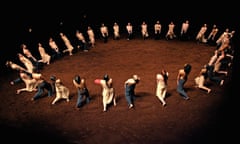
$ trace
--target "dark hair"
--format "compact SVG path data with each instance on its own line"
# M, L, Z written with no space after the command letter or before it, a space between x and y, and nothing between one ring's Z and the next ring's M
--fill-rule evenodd
M135 82L138 83L141 81L138 79L136 79Z
M161 74L162 74L164 78L164 82L167 83L168 77L168 73L164 68L161 72Z
M103 78L106 82L107 81L109 80L109 77L106 73Z
M54 76L50 76L50 80L55 81L56 81L56 77Z
M190 73L192 66L189 64L185 64L184 66L184 70L187 74Z
M76 75L74 79L79 85L81 81L81 79L79 75L78 75Z
M26 44L22 43L20 46L20 48L22 48L26 47Z

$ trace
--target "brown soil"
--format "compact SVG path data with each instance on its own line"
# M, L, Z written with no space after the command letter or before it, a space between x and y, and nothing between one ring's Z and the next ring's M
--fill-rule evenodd
M60 59L53 62L49 65L45 65L41 73L47 77L54 75L61 79L64 84L70 89L71 97L69 104L64 100L57 102L56 105L50 105L54 97L44 97L35 101L30 101L35 92L24 92L18 95L16 93L16 89L24 87L23 83L12 86L8 83L17 77L17 72L13 71L8 76L1 79L1 96L0 113L2 138L9 143L16 141L24 143L52 143L93 144L148 144L213 143L228 140L229 129L223 130L227 128L225 121L227 94L230 86L231 72L230 68L228 77L220 76L225 79L225 83L221 87L209 81L206 84L213 90L210 94L194 87L194 80L203 65L207 63L216 48L203 44L198 44L192 41L182 41L174 40L170 41L149 39L145 40L138 38L128 41L124 38L116 41L111 39L106 43L97 39L97 45L88 52L79 51L70 56L66 55ZM104 74L109 74L113 79L117 97L117 106L110 105L107 112L103 112L102 98L101 93L101 87L93 82L95 78L102 78ZM91 98L91 102L80 109L76 111L75 106L77 98L77 92L72 83L74 75L79 73L81 77L85 77ZM156 84L155 77L163 67L169 72L167 106L163 107L155 95ZM176 79L178 71L186 63L192 64L192 70L185 86L190 99L187 101L181 98L176 91ZM134 109L128 109L127 103L124 94L124 82L134 74L138 74L141 78L140 82L136 87L136 96Z

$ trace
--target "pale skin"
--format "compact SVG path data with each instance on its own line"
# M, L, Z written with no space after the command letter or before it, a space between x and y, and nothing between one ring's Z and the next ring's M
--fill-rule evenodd
M73 82L74 86L77 88L82 89L86 87L86 84L84 79L81 79L81 81L79 85L74 79Z
M187 79L187 75L184 70L185 69L180 69L177 77L177 83L178 85L178 80L181 79Z
M106 82L105 80L101 79L96 79L94 82L97 84L101 85L103 89L102 88L103 104L103 111L107 111L107 106L112 100L115 107L116 105L116 98L115 94L114 89L112 86L112 80L111 78Z
M204 85L205 79L203 75L203 74L207 72L207 69L206 68L202 68L200 72L198 78L199 76L199 83L198 81L197 87L208 92L209 94L210 92L212 90Z

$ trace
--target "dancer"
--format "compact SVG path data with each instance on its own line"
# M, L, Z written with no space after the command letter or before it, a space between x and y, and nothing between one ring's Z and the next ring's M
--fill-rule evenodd
M86 103L89 103L90 102L90 98L88 89L86 85L86 81L85 78L82 78L78 75L76 75L73 80L73 83L76 88L77 88L78 96L77 100L76 107L78 110L81 106L82 107L84 100L83 102L83 98L85 95Z
M207 29L207 24L203 24L198 33L196 37L197 42L204 43L208 42L207 41L207 38L206 40L205 36Z
M113 29L113 33L114 37L112 38L115 40L119 40L120 39L120 35L119 30L120 32L119 28L120 30L118 23L116 22L114 22Z
M109 75L105 74L103 78L104 79L95 79L94 83L97 84L101 85L102 87L103 105L103 111L106 112L107 110L107 105L113 102L114 106L116 106L116 102L115 91L113 87L113 83L112 78L109 77Z
M64 53L68 52L70 56L73 55L73 50L74 48L71 43L67 36L63 33L61 31L60 36L64 43L67 48L68 49L63 50L63 54Z
M107 44L109 35L108 28L104 23L103 23L102 22L100 29L102 39L103 38L105 44L106 42Z
M168 73L165 69L162 69L161 73L157 74L156 76L157 86L156 91L156 95L161 102L162 102L162 106L166 106L166 102L165 99L167 91L167 87Z
M171 40L175 38L176 38L175 31L174 33L175 25L173 22L174 21L171 21L168 26L168 30L167 33L165 37L166 37L166 40L170 40L169 39Z
M69 88L68 88L64 85L63 84L60 79L57 79L55 82L56 97L55 98L52 102L52 106L53 105L58 101L62 99L66 99L67 103L68 102L70 101L69 96L70 93Z
M205 82L207 78L207 69L205 65L201 70L199 74L195 79L196 87L203 90L207 91L207 93L210 93L211 91L211 89L205 86Z
M129 21L126 26L127 34L128 34L127 39L127 40L131 40L133 37L133 27L131 23Z
M43 96L44 92L44 90L47 90L47 94L50 98L53 94L53 92L51 84L45 79L41 73L33 73L32 72L31 77L39 81L38 85L37 86L38 89L36 94L33 96L31 100L34 101L38 99Z
M162 26L159 20L155 22L157 23L154 24L154 31L155 39L158 40L159 40L161 36L161 32Z
M129 108L130 109L134 107L135 90L136 85L140 82L140 78L139 76L135 74L134 76L133 74L132 78L129 78L129 79L125 81L124 85L125 89L125 95Z
M22 92L27 91L25 92L30 92L37 91L37 87L40 81L31 77L30 74L24 71L20 70L19 75L20 75L20 79L25 83L25 87L23 88L17 89L16 94L20 94Z
M182 95L183 99L188 100L189 98L189 97L185 91L184 88L184 86L188 79L188 76L191 70L191 65L189 64L185 64L183 69L180 69L177 76L177 91L180 95L181 97Z
M39 59L38 62L42 62L48 65L49 65L51 60L51 56L46 52L44 47L43 47L41 43L38 43L38 50L41 57L40 61Z

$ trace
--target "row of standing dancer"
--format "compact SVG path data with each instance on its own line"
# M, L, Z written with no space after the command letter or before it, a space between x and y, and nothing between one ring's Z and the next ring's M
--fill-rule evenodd
M50 64L50 62L55 60L62 56L64 52L65 53L69 53L70 57L73 53L76 47L79 50L87 51L91 48L95 46L96 42L95 38L95 34L92 28L89 25L87 28L87 33L89 37L88 40L85 37L83 32L76 30L75 35L77 42L73 43L74 40L70 40L66 34L62 32L59 33L61 39L64 43L64 47L65 47L63 51L60 50L59 46L51 36L48 43L51 50L50 54L47 53L47 51L41 42L37 43L38 50L41 57L38 61L32 54L25 43L20 46L23 50L23 54L29 58L36 68L41 68L43 62L45 64ZM207 38L206 37L208 27L205 23L200 29L196 37L196 41L203 43L207 43L211 45L217 46L218 49L226 38L224 37L228 36L229 42L230 43L233 36L234 36L235 30L230 31L227 27L224 32L218 37L219 30L215 24L214 24L212 29ZM182 25L180 34L181 39L189 39L189 22L187 19ZM100 28L101 36L104 40L105 44L108 40L109 33L108 28L103 22ZM177 36L174 32L175 25L172 21L169 25L169 29L166 38L168 39L172 39ZM162 26L158 20L154 26L154 30L155 38L159 39L160 37ZM146 39L149 35L146 22L144 21L141 26L142 28L141 30L143 38ZM129 22L126 27L128 34L128 40L132 39L133 31L133 25ZM119 39L120 37L119 29L119 25L115 22L113 27L114 31L114 39Z

